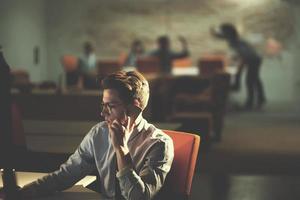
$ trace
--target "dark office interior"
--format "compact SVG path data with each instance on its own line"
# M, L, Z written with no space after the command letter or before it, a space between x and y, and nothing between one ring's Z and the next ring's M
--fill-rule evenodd
M119 70L136 70L141 72L150 83L150 99L143 116L160 129L182 131L200 136L201 140L190 192L187 198L192 200L300 200L300 147L300 49L300 3L296 0L127 0L120 1L92 0L0 0L0 45L3 56L10 69L11 82L10 86L13 142L19 152L26 154L13 168L18 172L47 173L54 171L73 153L83 138L94 125L102 120L100 106L102 95L100 84L102 77ZM224 23L233 24L240 37L248 43L261 58L259 74L264 90L265 100L249 106L247 99L249 85L247 69L243 69L240 75L240 86L234 85L239 71L239 63L235 56L233 48L224 40L213 36L212 31L219 31L218 27ZM161 63L151 57L151 52L157 48L157 39L161 36L167 36L172 50L177 53L187 48L188 54L172 60L169 73L162 72ZM94 74L85 79L73 73L73 69L81 64L87 41L91 45L95 56ZM137 56L134 65L127 63L134 41L142 46L141 55ZM0 169L5 166L4 156L0 158ZM17 185L22 179L17 176ZM0 139L4 139L2 131Z

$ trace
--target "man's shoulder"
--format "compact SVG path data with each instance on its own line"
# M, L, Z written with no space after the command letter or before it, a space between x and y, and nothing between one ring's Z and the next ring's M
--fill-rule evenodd
M154 133L154 137L155 137L162 141L166 143L170 143L171 141L173 144L173 141L171 137L162 130L161 129L157 129Z
M96 124L92 127L90 132L88 133L92 136L95 136L102 135L106 133L108 129L108 126L106 121L101 121L103 122L100 122Z
M174 149L174 144L172 138L162 130L158 128L157 129L154 125L150 124L149 129L151 130L150 137L148 137L148 142L145 142L150 145L152 150L158 150L158 151L166 156L167 154L170 159L173 155Z
M162 142L167 143L173 142L172 138L168 135L162 130L156 127L152 124L148 123L149 127L148 129L151 134L151 139L157 140Z

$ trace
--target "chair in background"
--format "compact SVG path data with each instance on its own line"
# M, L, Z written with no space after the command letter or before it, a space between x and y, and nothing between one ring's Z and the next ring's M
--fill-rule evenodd
M169 117L170 121L175 122L181 122L186 127L182 127L184 131L191 131L196 128L196 132L200 132L202 137L202 142L207 141L211 138L217 141L221 140L222 133L227 102L229 90L230 76L228 73L216 73L210 77L200 76L202 77L187 77L178 78L174 87L174 95L170 96L170 100L172 108Z
M171 85L166 94L167 98L164 105L166 113L164 116L166 117L165 120L172 122L181 123L181 127L176 130L190 132L195 132L200 133L202 144L204 144L211 138L213 131L213 116L211 108L213 101L211 93L212 85L212 80L198 76L179 76L177 77L173 77L172 81L167 82ZM160 113L164 110L160 109Z
M160 63L158 58L154 57L144 57L142 58L138 58L137 61L137 67L138 71L142 73L143 74L159 74L161 70L161 68Z
M30 92L31 90L35 85L31 82L29 72L23 69L11 69L10 73L12 78L12 85L11 85L13 89L17 89L21 92Z
M100 80L106 76L110 74L118 71L122 69L122 65L121 65L119 60L99 60L97 64L97 73L98 77Z
M62 55L61 61L65 73L66 83L67 86L73 86L78 84L80 78L79 67L79 62L77 57L72 55L64 55L63 57Z
M168 130L162 130L173 139L174 147L174 158L171 170L167 176L165 184L160 192L157 197L157 199L176 199L174 200L181 199L179 200L188 199L191 193L192 182L196 165L198 152L200 144L200 136L192 134L183 132Z
M121 52L118 57L118 61L120 65L120 66L124 66L125 63L128 56L128 54L124 52Z
M201 56L198 62L198 66L200 73L201 76L209 77L214 75L215 74L220 72L224 72L226 64L226 59L224 55L220 55L209 54Z
M172 66L176 68L178 67L183 68L190 67L194 64L192 64L192 60L189 58L183 58L179 59L175 59L172 64Z

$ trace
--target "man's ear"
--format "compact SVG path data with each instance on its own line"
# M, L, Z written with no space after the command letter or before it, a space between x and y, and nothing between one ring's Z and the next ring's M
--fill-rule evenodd
M127 110L129 115L139 115L142 111L142 109L140 107L140 102L136 99L134 99L133 104L129 104L127 108L129 110Z

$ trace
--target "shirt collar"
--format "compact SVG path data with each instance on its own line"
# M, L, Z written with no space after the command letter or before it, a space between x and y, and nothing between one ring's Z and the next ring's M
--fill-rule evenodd
M145 119L141 116L143 115L141 113L137 118L135 122L136 123L135 127L134 127L132 132L128 140L128 142L138 135L145 127L147 123Z

